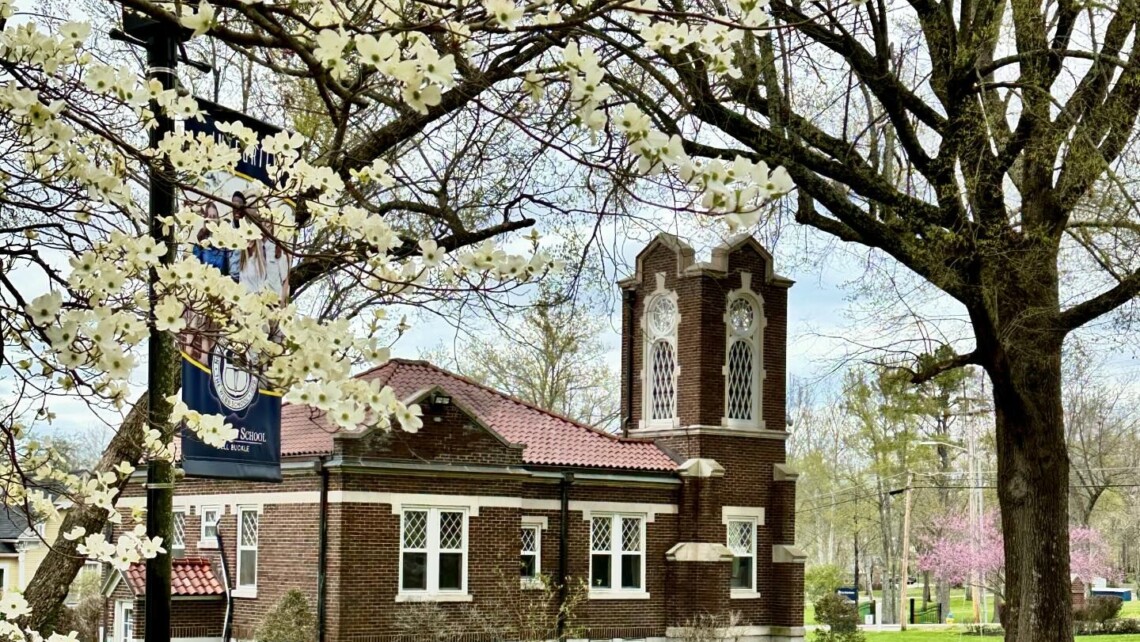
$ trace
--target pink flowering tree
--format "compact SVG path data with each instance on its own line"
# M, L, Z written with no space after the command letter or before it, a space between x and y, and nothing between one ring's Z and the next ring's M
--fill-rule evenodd
M985 514L979 529L974 530L967 515L955 514L944 516L933 521L932 535L920 540L918 566L921 570L929 570L935 576L952 583L975 583L1004 599L1004 545L996 513ZM1110 551L1099 531L1089 527L1072 527L1070 531L1070 565L1072 575L1088 584L1096 577L1115 578L1119 575L1111 564Z
M936 534L921 539L917 564L920 569L931 571L934 576L952 583L978 583L1000 596L1004 583L1004 554L1002 537L995 514L990 513L985 516L977 532L972 528L968 515L957 513L934 519L932 532Z

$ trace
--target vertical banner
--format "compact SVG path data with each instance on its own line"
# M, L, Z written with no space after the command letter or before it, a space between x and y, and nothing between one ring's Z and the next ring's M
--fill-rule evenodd
M196 315L188 321L188 335L182 343L182 399L189 409L205 414L219 414L238 431L238 437L219 449L204 443L187 427L182 427L181 460L186 476L281 482L280 456L281 440L281 391L273 390L261 376L255 358L240 358L229 348L216 323ZM210 246L208 230L202 229L192 250L195 257L246 287L251 292L272 288L279 293L283 306L288 297L289 254L272 239L260 239L237 251ZM270 229L268 220L259 216L257 204L258 184L272 185L268 167L273 158L258 147L253 154L247 154L229 171L212 172L205 177L207 190L215 199L198 199L194 204L205 219L226 221L236 226L244 217L255 220L265 229ZM184 125L187 132L207 135L236 146L237 142L216 127L219 123L240 122L256 132L261 139L275 134L282 130L199 98L202 120L188 120Z

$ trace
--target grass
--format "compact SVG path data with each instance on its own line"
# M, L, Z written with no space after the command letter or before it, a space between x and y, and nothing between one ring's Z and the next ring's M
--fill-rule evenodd
M956 624L974 624L973 604L965 599L965 591L960 589L951 591L950 610ZM1120 618L1140 618L1140 601L1135 594L1133 601L1123 603ZM810 603L805 605L804 624L815 624L814 607ZM923 589L919 586L908 588L908 597L914 597L920 603ZM992 622L993 612L993 599L991 594L987 599L987 610ZM1126 640L1132 642L1130 636L1113 636L1112 640ZM875 592L876 601L882 599L881 592ZM866 601L865 595L861 595L860 599L861 603ZM1135 642L1140 642L1140 637L1136 637ZM915 638L921 640L926 638ZM941 638L930 638L936 640Z
M993 636L981 637L954 631L906 631L902 632L865 632L867 642L979 642L1000 641L1001 637ZM1097 636L1079 636L1075 639L1080 642L1140 642L1140 635L1101 635Z

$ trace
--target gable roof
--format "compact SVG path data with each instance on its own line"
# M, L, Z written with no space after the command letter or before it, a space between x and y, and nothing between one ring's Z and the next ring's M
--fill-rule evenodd
M475 419L509 443L524 445L523 461L528 464L656 471L674 471L678 465L673 459L652 442L618 437L555 414L423 361L393 359L383 365L358 375L363 379L390 386L399 398L405 399L429 389L437 388L450 394L458 405L473 415ZM319 412L309 407L291 404L282 407L282 456L332 454L335 429Z

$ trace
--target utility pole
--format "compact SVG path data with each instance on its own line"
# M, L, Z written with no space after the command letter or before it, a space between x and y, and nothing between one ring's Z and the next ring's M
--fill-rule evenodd
M913 479L913 473L908 473L906 487L904 491L904 508L903 531L900 568L900 587L899 622L901 630L906 630L907 621L906 610L908 602L908 594L907 587L910 540L911 502Z

